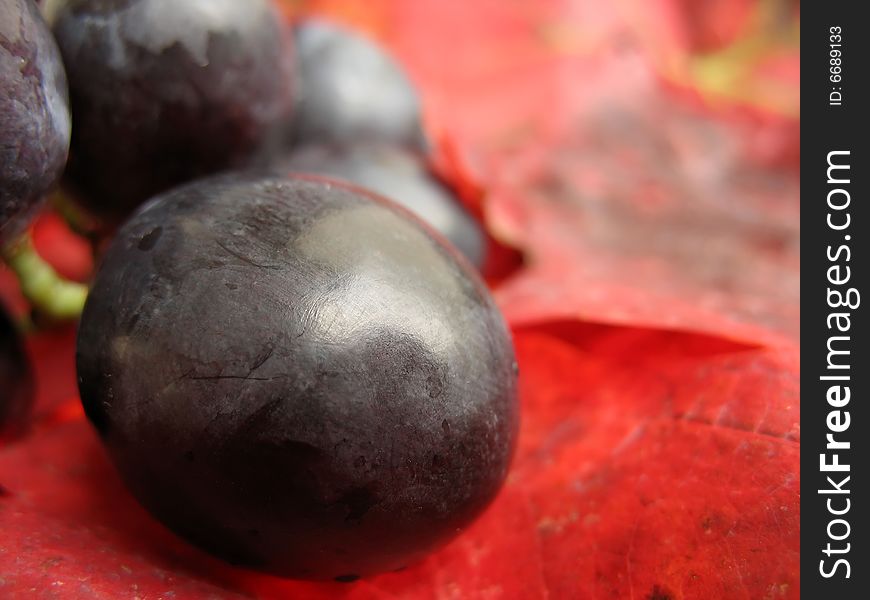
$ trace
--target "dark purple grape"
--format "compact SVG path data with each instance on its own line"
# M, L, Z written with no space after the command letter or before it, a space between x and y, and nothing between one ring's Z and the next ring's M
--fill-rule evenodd
M84 312L78 340L77 362L82 402L128 487L148 509L177 533L227 560L285 576L344 580L406 566L453 537L491 502L506 475L518 426L516 370L509 333L495 304L473 269L407 211L354 188L321 180L227 175L183 186L148 203L122 228L106 254Z
M73 134L69 176L87 206L111 220L123 217L150 196L199 175L214 172L245 162L268 141L276 123L287 119L292 112L294 59L291 39L276 10L268 0L69 0L57 10L53 28L67 67L75 126Z
M25 429L34 399L34 383L29 361L21 339L11 319L0 305L0 440L15 437Z
M382 145L358 145L341 147L313 146L301 147L272 163L272 167L282 174L293 172L318 174L348 182L395 201L414 213L443 235L461 251L471 263L478 267L482 265L485 252L485 238L479 226L447 188L429 172L418 156L406 150Z
M0 246L10 241L23 230L41 205L43 197L59 178L66 163L70 140L70 119L66 77L56 44L36 5L30 0L0 0Z
M398 63L373 42L347 29L320 19L311 19L297 24L295 29L300 95L293 126L294 141L299 144L320 143L334 144L351 143L368 140L386 142L423 150L426 145L421 123L420 104L416 90Z

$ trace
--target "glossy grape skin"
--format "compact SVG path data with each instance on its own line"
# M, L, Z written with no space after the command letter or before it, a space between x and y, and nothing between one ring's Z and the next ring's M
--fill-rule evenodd
M516 365L508 331L486 288L466 262L404 209L351 188L320 180L232 175L190 184L150 202L119 231L98 273L81 322L76 356L82 402L128 487L149 510L180 535L233 562L290 577L347 580L408 565L452 538L490 502L507 474L518 425Z
M9 242L24 229L41 205L45 195L61 175L67 159L70 140L70 116L66 77L56 44L36 5L30 0L0 0L0 246Z
M322 19L309 19L296 24L294 31L297 51L300 94L292 129L294 144L340 144L376 141L422 150L427 147L422 128L420 104L417 92L402 68L388 53L373 42L350 30Z
M22 341L11 318L0 305L0 443L5 439L17 437L26 427L34 398L34 382L29 360Z
M478 269L483 263L485 252L485 238L479 226L447 188L430 173L418 156L404 149L377 144L340 147L332 147L323 145L302 147L272 162L272 168L281 173L311 173L341 180L374 192L404 206L447 238Z
M244 163L276 134L276 124L292 115L295 62L291 37L270 0L68 0L55 13L53 28L68 70L74 124L69 175L81 201L108 221L119 221L150 196L185 181Z

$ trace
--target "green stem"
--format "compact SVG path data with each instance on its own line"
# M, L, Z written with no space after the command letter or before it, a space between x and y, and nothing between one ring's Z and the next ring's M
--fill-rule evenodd
M3 258L16 275L19 281L22 293L36 311L54 320L75 320L81 315L88 292L86 285L64 279L47 263L40 257L33 244L29 234L25 234L18 240L3 250Z

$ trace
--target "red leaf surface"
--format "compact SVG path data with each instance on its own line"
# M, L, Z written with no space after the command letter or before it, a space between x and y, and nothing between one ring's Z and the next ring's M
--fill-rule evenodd
M788 103L797 97L797 48L788 44L752 46L765 14L794 10L786 2L705 2L709 12L682 0L581 2L318 0L302 7L363 28L398 54L422 89L430 131L443 144L435 166L464 194L496 240L522 251L526 263L516 272L506 257L492 284L513 329L519 359L523 418L518 452L505 488L485 514L449 546L407 570L349 584L292 582L236 570L195 550L163 529L124 490L78 406L73 360L74 328L41 333L28 341L38 377L38 401L31 435L0 453L0 598L638 598L794 598L799 596L799 316L798 123ZM81 278L90 261L50 219L36 230L39 249L66 274ZM721 96L709 75L710 64L753 91L750 96ZM20 312L24 307L7 273L0 271L0 298ZM738 62L709 54L748 45L756 50L736 53ZM287 1L288 14L298 14L300 3ZM775 88L754 85L764 78L777 82Z

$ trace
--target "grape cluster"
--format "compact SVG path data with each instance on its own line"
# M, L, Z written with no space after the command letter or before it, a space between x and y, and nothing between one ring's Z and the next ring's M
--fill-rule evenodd
M1 226L7 243L19 234L67 164L62 183L67 195L106 226L99 264L79 325L76 359L82 405L128 488L148 510L182 537L231 562L289 577L346 580L405 567L452 538L488 505L506 477L518 429L517 370L509 330L476 270L486 257L484 235L447 186L429 171L418 97L403 69L384 51L350 30L317 19L288 25L269 0L58 0L50 5L51 33L31 0L0 0L4 94ZM28 403L27 377L6 384L7 371L27 372L12 326L2 321L1 389L21 389L21 400L0 405L0 418Z

